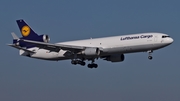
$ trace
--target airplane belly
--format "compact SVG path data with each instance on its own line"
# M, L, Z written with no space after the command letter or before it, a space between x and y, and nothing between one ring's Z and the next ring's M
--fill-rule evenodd
M43 49L39 49L36 53L30 55L30 57L35 58L47 60L56 60L57 57L58 59L58 52L51 52L48 50Z

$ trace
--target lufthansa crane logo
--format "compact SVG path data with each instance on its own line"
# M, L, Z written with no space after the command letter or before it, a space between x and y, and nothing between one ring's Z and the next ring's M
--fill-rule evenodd
M25 37L29 35L30 31L30 30L29 26L23 26L21 30L23 36Z

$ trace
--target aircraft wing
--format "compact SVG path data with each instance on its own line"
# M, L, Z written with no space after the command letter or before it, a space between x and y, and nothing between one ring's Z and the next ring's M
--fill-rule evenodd
M37 47L45 49L52 51L60 52L59 51L60 49L65 50L72 51L70 52L75 52L75 53L80 51L86 48L90 48L89 47L81 46L68 45L60 44L54 44L42 42L35 41L29 40L19 39L25 42L33 44ZM100 50L102 49L101 47Z

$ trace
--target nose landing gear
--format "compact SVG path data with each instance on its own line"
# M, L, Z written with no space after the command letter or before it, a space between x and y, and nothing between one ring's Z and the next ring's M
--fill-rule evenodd
M154 58L152 56L148 56L148 59L151 60Z
M152 55L153 51L152 50L148 50L150 51L147 51L149 56L148 57L149 60L152 60L153 59Z

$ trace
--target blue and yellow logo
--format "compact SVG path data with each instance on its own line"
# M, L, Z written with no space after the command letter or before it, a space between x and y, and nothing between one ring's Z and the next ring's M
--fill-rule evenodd
M30 30L29 26L23 26L21 30L22 35L25 37L29 35L30 34Z

